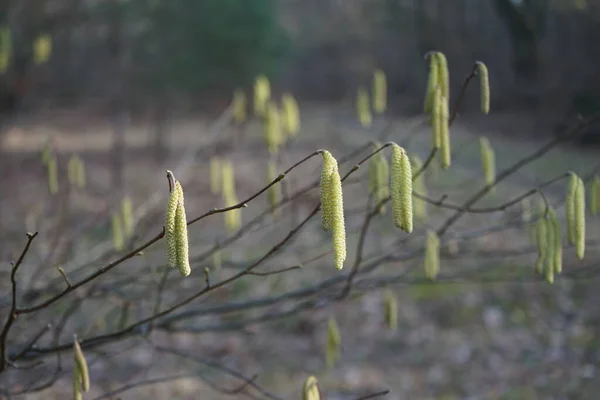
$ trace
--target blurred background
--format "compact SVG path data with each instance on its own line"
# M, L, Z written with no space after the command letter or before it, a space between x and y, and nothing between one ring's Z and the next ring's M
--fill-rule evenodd
M252 115L252 93L257 75L269 77L273 99L292 92L300 106L301 131L275 159L281 171L319 148L329 149L347 170L369 152L355 153L372 140L395 141L425 160L430 150L430 133L422 112L428 73L425 53L435 49L448 58L452 103L476 61L484 61L490 72L491 114L482 116L477 81L468 88L452 131L454 167L427 174L428 193L433 200L445 196L458 205L482 185L478 137L487 136L496 150L497 171L507 168L580 120L600 111L600 1L588 0L3 0L0 6L0 259L4 265L20 255L26 230L41 232L20 275L28 287L19 300L30 306L58 291L63 283L58 266L75 282L118 255L111 238L111 215L125 196L134 203L137 234L130 245L139 245L161 227L167 193L164 169L172 169L184 186L189 219L224 203L210 188L209 160L216 155L234 162L239 198L244 199L264 187L268 154L263 143L263 121ZM262 279L250 276L196 304L185 326L168 321L156 327L157 341L174 346L167 360L136 336L90 350L93 398L136 398L213 399L244 397L243 393L225 394L194 377L141 386L114 396L99 397L125 384L151 378L179 368L187 372L223 375L221 371L183 362L173 349L208 356L257 379L281 398L299 398L302 383L310 373L319 378L326 399L357 399L361 394L389 388L387 399L596 399L599 325L595 241L597 220L589 222L586 260L576 261L572 249L565 249L565 275L549 286L533 273L536 251L517 206L484 214L468 214L449 233L448 243L460 243L460 250L446 250L439 284L419 281L422 253L388 264L364 280L357 295L337 304L320 289L274 303L255 314L237 308L240 302L315 287L339 273L321 255L330 246L316 220L267 265L272 268L305 263L301 270ZM92 288L20 321L8 341L16 347L49 322L61 329L40 339L40 347L68 343L74 332L83 338L123 328L123 309L131 310L131 323L158 310L147 290L158 290L165 304L173 304L203 286L203 273L195 272L185 285L176 274L162 276L164 245L160 244ZM293 198L292 194L319 178L317 161L285 179L284 195L294 199L284 210L283 219L263 217L221 254L223 267L217 270L213 255L231 236L218 215L189 228L194 271L209 267L218 282L260 256L285 235L319 202L318 188ZM600 129L593 127L523 168L480 203L495 206L572 169L589 182L596 172ZM368 256L419 248L425 229L438 227L453 211L431 206L427 219L418 223L413 241L398 248L399 233L383 215L374 223L364 247ZM70 190L62 177L59 193L48 193L48 177L39 155L45 145L52 147L63 177L74 154L86 162L86 189ZM365 127L357 121L355 99L358 88L369 88L376 68L386 72L388 109ZM346 195L350 260L354 261L365 205L366 174L360 172ZM322 350L329 317L336 316L345 343L342 359L334 369L325 369ZM381 306L386 275L399 299L399 330L387 332ZM70 391L68 368L62 366L53 385L23 398L60 398ZM28 378L38 380L52 374L54 358L47 365L9 377L4 388L28 388ZM231 102L235 89L246 92L248 116L242 124L233 121ZM561 181L544 189L546 197L562 213L565 184ZM262 196L243 213L245 225L269 208ZM9 308L8 268L2 268L2 317ZM232 306L230 315L213 307L224 304ZM40 60L40 46L49 54Z

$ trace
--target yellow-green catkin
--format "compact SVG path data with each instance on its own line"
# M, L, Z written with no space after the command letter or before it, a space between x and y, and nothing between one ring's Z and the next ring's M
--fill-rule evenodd
M440 149L442 145L442 121L441 117L442 105L442 101L441 88L437 87L433 89L432 98L432 106L430 118L431 123L432 141L433 147L436 149Z
M480 142L481 162L485 181L486 185L491 186L494 184L496 175L495 158L495 153L489 141L486 137L481 137Z
M116 251L121 251L125 246L125 239L124 239L122 223L119 213L112 213L111 222L111 226L113 245Z
M595 175L592 180L590 190L590 210L592 215L596 216L600 210L600 177L597 175Z
M328 329L326 347L326 363L328 368L332 368L335 364L338 359L340 354L341 342L341 337L339 329L336 321L333 317L328 320Z
M343 197L341 178L339 174L337 161L328 150L322 151L323 161L323 167L321 175L321 197L322 219L323 228L327 230L331 229L332 233L335 266L338 270L342 270L346 255L346 239Z
M442 95L440 99L438 104L439 108L438 114L439 122L439 128L440 151L441 151L440 158L440 165L442 169L446 169L450 167L451 163L451 145L449 131L449 115L448 102L447 98Z
M544 218L546 219L546 250L545 259L544 274L545 278L548 283L554 283L555 261L555 256L556 244L555 239L556 231L550 215L550 209L549 207L548 212Z
M488 115L490 108L490 93L489 76L487 67L482 61L477 61L476 64L477 76L478 74L480 85L480 101L481 113Z
M575 195L578 184L578 176L574 173L570 171L565 203L565 218L567 225L567 234L568 242L571 246L575 244Z
M398 307L397 300L394 294L391 290L386 290L384 296L384 316L386 324L391 331L396 331L398 323Z
M434 230L428 230L426 236L425 250L424 265L425 276L427 279L434 280L439 272L440 266L439 252L440 250L440 242L438 236Z
M10 29L6 26L2 26L0 29L0 73L4 73L7 71L11 61L12 53L12 37Z
M320 395L317 378L313 376L309 376L306 380L303 386L303 395L302 400L320 400Z
M180 192L177 189L175 185L175 179L170 171L167 172L171 176L170 180L174 186L171 189L165 213L165 221L164 223L165 237L167 252L168 268L175 268L177 265L177 245L176 222L176 218Z
M281 214L281 208L274 208L280 202L281 196L281 185L279 181L273 185L269 187L268 194L269 203L273 209L273 215L278 218ZM267 184L271 183L278 177L277 170L277 166L274 160L269 160L267 168Z
M292 94L288 93L284 93L282 96L282 112L283 126L286 133L291 137L295 136L299 132L300 128L300 116L299 107L296 100Z
M75 386L77 386L80 392L88 392L90 388L90 382L88 368L86 360L80 345L76 338L74 338L73 351L74 351L73 366L78 372L74 375L79 384Z
M369 191L375 200L381 214L385 213L385 204L381 203L389 197L389 166L387 160L382 152L380 151L369 160ZM378 143L375 143L374 147L376 151L382 146Z
M372 122L372 117L368 92L365 88L361 87L357 91L356 105L357 115L359 121L363 127L367 128L371 126Z
M428 61L429 66L429 70L427 86L424 104L424 112L427 114L431 114L435 111L434 103L434 99L439 86L439 70L437 64L437 59L434 55L434 53L429 53L426 57ZM434 118L429 121L435 121Z
M81 392L81 378L78 370L74 364L73 370L72 381L73 395L73 399L76 400L83 400L83 396Z
M222 178L222 195L225 203L225 207L231 207L239 203L235 187L235 173L233 165L229 162L224 160L221 164L222 164L221 174ZM224 213L225 225L228 232L233 233L237 231L241 226L241 212L239 208L233 209Z
M585 248L585 237L586 233L585 220L585 187L583 182L579 177L578 179L574 199L574 223L576 254L577 258L580 260L584 258Z
M424 175L422 172L415 180L414 175L423 168L423 163L421 159L417 156L413 156L411 160L413 175L413 190L417 193L423 196L427 196L427 189L425 183ZM413 213L416 218L425 219L427 218L427 204L425 200L417 198L413 195Z
M240 89L235 89L233 96L233 105L232 103L234 121L238 124L242 123L246 120L247 116L247 99L244 91Z
M122 200L121 209L123 224L124 231L127 238L132 238L134 231L134 225L135 225L133 213L133 204L131 198L128 196L124 196Z
M434 55L437 60L436 64L438 71L438 79L439 85L442 91L442 97L448 100L450 99L449 78L449 70L446 56L441 52L437 51Z
M183 189L177 180L175 184L177 192L179 192L175 220L176 250L176 257L177 265L182 276L188 276L191 272L189 257L188 232L187 229L187 219L185 209Z
M391 198L392 202L393 217L395 225L406 232L411 233L413 229L413 210L412 197L413 199L412 170L410 160L404 149L394 143L392 147L391 178L390 185Z
M50 194L53 195L57 194L59 190L58 169L56 156L50 155L47 162L48 184Z
M277 154L280 147L285 141L285 137L282 131L280 114L276 105L274 102L269 101L266 107L265 130L265 140L270 154Z
M541 215L537 221L535 230L536 236L536 243L537 247L538 255L536 262L535 269L538 274L542 274L544 271L544 264L545 264L549 246L548 241L548 234L547 232L548 228L547 221L544 215Z
M562 243L562 237L561 233L560 226L557 215L554 209L550 208L548 213L549 227L554 231L552 236L553 242L552 259L547 268L551 268L553 272L552 274L560 274L562 271L562 260L563 256Z
M51 145L49 141L46 141L43 146L41 152L41 161L46 167L49 161L52 156L52 149Z
M220 193L221 187L221 162L220 157L214 156L210 158L209 166L210 182L211 192L216 195Z
M387 81L385 73L380 69L375 69L373 76L373 111L378 114L381 114L385 112L387 107Z
M49 59L52 52L52 40L50 35L46 34L42 34L35 39L33 43L33 50L34 60L35 64L41 64L46 63Z
M255 80L254 89L254 112L256 115L261 117L265 115L266 109L266 104L270 97L271 93L270 85L269 81L267 77L263 75L259 75Z

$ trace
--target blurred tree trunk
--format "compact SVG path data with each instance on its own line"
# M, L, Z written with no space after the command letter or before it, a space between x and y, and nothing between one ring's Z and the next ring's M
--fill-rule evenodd
M522 4L518 5L514 2L510 0L494 0L495 7L499 16L504 22L509 31L512 48L513 68L517 77L529 80L535 80L538 76L539 69L538 44L540 37L544 33L548 6L548 0L523 0Z

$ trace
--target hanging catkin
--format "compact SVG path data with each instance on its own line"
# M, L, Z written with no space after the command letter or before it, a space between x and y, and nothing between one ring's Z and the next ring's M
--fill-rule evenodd
M247 114L246 116L247 108L247 101L246 96L243 90L238 89L234 91L232 106L233 110L234 121L238 124L240 124L246 120Z
M578 183L578 178L576 174L570 171L565 203L565 219L567 223L567 231L568 243L571 245L575 244L575 195Z
M585 218L585 187L583 182L579 177L578 179L574 199L574 219L575 217L574 225L575 235L576 255L579 260L584 259L585 249L585 237L586 233Z
M373 111L378 114L382 114L386 111L387 103L387 81L385 73L380 69L374 70L373 79Z
M391 290L386 290L384 297L384 315L386 324L391 331L396 331L398 323L398 315L397 300L394 294Z
M287 134L291 137L295 136L298 132L300 128L300 121L299 108L296 100L290 93L286 93L282 95L282 112L283 126Z
M305 382L303 386L303 400L320 400L320 395L317 378L313 376L309 376Z
M442 169L446 169L450 167L451 163L451 145L449 133L449 118L448 99L442 95L441 96L438 106L439 106L439 112L438 116L440 125L439 128L440 152L441 150L440 159L440 165Z
M487 67L482 61L476 61L476 69L480 84L480 105L482 113L488 115L490 108L490 93L489 76Z
M323 166L321 174L321 195L322 223L325 230L332 229L332 235L335 267L339 270L343 269L343 264L346 258L346 239L342 187L341 178L339 174L337 160L326 150L322 151L323 161Z
M428 61L429 69L428 80L425 98L424 107L424 112L427 114L432 114L435 109L434 102L434 98L438 89L439 85L439 70L437 64L437 57L434 56L434 53L430 52L426 57ZM431 121L435 121L435 118L432 118Z
M398 227L408 233L411 233L413 229L413 207L412 200L413 196L412 189L412 170L410 161L404 149L394 143L392 147L391 178L390 187L394 224Z
M76 338L74 338L73 349L74 354L73 357L74 379L73 387L75 397L81 397L81 392L88 392L90 388L90 382L88 368L86 360L80 345Z
M365 88L361 87L357 90L356 106L357 110L357 116L359 121L363 127L367 128L371 126L372 122L372 117L368 92Z
M426 235L425 252L424 264L425 276L427 279L434 280L439 272L440 267L439 252L440 248L440 244L438 236L434 230L428 230Z
M259 75L255 80L254 89L254 111L257 116L261 117L265 115L266 108L266 104L270 97L271 93L270 85L269 81L267 77L263 75Z
M486 137L481 137L480 140L481 162L485 181L486 185L490 186L494 185L496 172L495 165L495 153L489 141Z

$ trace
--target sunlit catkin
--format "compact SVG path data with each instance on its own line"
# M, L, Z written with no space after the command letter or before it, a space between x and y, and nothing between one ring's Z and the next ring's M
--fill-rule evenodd
M265 115L266 108L266 104L271 94L270 84L268 79L265 75L261 75L256 78L254 86L254 111L256 115L261 117Z
M413 156L411 160L413 175L413 191L423 196L427 196L427 189L425 183L424 175L422 172L415 180L414 176L417 172L421 170L423 166L422 160L417 156ZM418 198L413 195L413 213L416 218L424 219L427 218L427 204L425 200Z
M437 87L433 89L432 100L432 106L430 118L431 124L432 140L432 144L434 148L439 149L442 145L442 130L443 132L441 114L442 108L442 104L443 99L441 93L441 89Z
M439 272L440 266L439 252L440 250L440 244L438 236L434 230L428 230L426 237L425 247L424 266L425 276L427 279L434 280Z
M449 119L448 100L446 97L442 96L439 102L439 113L438 115L440 127L439 126L440 149L441 152L440 159L441 160L440 165L442 169L446 169L450 167L451 163L451 145L449 131Z
M590 190L590 210L592 215L596 216L600 210L600 177L597 175L595 175L592 180Z
M68 178L69 184L73 187L80 189L84 189L86 183L85 170L85 166L82 159L77 155L72 155L69 160L67 170L68 174Z
M585 187L583 182L579 177L578 180L574 197L574 223L575 237L576 255L579 260L584 259L585 247L585 236L586 232L585 221Z
M42 34L35 39L33 43L33 50L34 60L35 64L42 64L48 61L50 57L52 50L52 43L51 36L47 34Z
M191 271L189 259L189 250L188 239L187 222L183 190L179 182L177 180L175 184L177 192L179 192L175 220L176 250L176 257L177 265L182 276L188 276Z
M313 376L309 376L306 380L303 386L303 395L302 400L320 400L320 395L317 378Z
M344 212L342 184L338 169L338 164L336 159L327 150L323 150L322 154L323 158L323 166L321 174L320 189L322 216L322 224L325 231L331 229L332 233L335 266L338 270L342 270L346 255L346 238Z
M361 87L357 91L356 105L357 115L359 121L363 127L367 128L371 126L372 122L372 117L368 92L365 88Z
M115 251L121 251L125 246L125 239L124 239L122 223L119 213L112 213L111 222L111 227L113 244Z
M480 94L481 110L483 114L488 114L490 109L490 93L489 76L487 66L483 62L479 61L476 64L477 76L478 74L480 85Z
M300 128L300 119L299 108L296 100L290 93L286 93L282 95L282 109L283 127L287 134L291 137L295 136L298 132Z
M386 290L384 297L384 316L386 324L391 331L396 331L398 323L398 308L397 300L394 294L391 290Z
M122 200L121 209L122 218L124 231L126 238L132 238L134 231L134 225L133 206L131 198L128 196L124 196Z
M176 188L175 183L175 179L170 171L167 172L173 185L170 193L165 213L165 220L164 225L166 246L167 252L168 267L173 268L177 267L177 246L176 223L176 217L180 193Z
M380 69L374 70L373 79L373 111L378 114L381 114L385 112L387 107L387 81L385 73Z
M285 138L282 131L280 114L274 102L268 101L266 107L265 130L265 140L270 154L277 154L280 147L284 142Z
M578 183L578 178L576 174L570 171L566 195L565 204L565 218L567 225L567 234L568 242L571 246L575 244L575 195Z
M275 208L279 202L281 198L281 184L278 182L273 185L269 187L268 196L269 202L272 208L274 208L273 215L278 218L281 214L281 208ZM267 184L272 182L278 177L277 170L277 165L273 160L269 160L267 168Z
M220 193L221 187L221 161L219 157L214 156L210 159L209 166L210 182L211 192L216 195Z
M431 114L435 110L434 103L434 99L437 90L439 86L439 75L437 63L437 59L434 55L434 53L429 52L426 57L428 61L429 66L429 70L427 86L424 105L424 112L427 114ZM435 119L430 119L431 121L435 121Z
M232 104L234 121L238 124L240 124L246 120L247 114L247 101L246 96L243 90L239 89L234 91Z
M486 137L481 137L480 142L481 162L485 181L486 185L490 186L494 185L496 173L495 162L495 153L489 141Z
M413 229L413 207L412 200L413 196L412 175L412 170L410 161L404 149L394 143L392 147L391 178L390 187L394 223L398 227L408 233L411 233Z
M79 380L79 386L80 392L88 392L90 387L90 382L88 368L86 360L82 350L79 343L75 337L74 339L73 347L74 355L73 361L74 367L77 371L77 377Z
M59 192L59 188L58 169L56 157L54 155L50 155L47 162L48 184L50 194L53 195Z
M438 79L439 85L442 91L442 97L448 100L450 99L449 78L449 70L446 56L441 52L437 51L434 55L437 60L436 64L438 69Z

